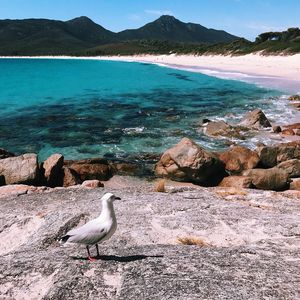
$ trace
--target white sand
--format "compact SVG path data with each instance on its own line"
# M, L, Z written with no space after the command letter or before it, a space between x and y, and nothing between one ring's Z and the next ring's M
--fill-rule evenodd
M182 55L162 55L156 56L152 55L134 56L116 56L108 58L114 60L139 61L172 65L178 65L186 67L194 67L210 69L217 69L225 71L229 71L264 76L277 76L292 80L300 80L300 54L285 56L264 56L256 54L248 54L250 55L238 56L228 56L214 55L204 56Z

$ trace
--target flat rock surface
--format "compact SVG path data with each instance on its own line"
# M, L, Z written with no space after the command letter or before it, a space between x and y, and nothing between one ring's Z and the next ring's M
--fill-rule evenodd
M42 194L15 195L0 199L0 299L175 299L300 299L300 192L291 192L279 193L263 191L217 188L167 187L168 193L153 192L153 184L147 184L143 187L123 188L116 190L108 190L123 198L115 206L118 223L118 230L111 239L100 245L101 257L94 262L89 262L86 258L86 251L84 246L61 247L56 240L73 226L82 224L100 213L100 198L107 190L102 188L91 190L79 188L61 189ZM183 245L178 243L178 238L192 237L205 242L209 246Z

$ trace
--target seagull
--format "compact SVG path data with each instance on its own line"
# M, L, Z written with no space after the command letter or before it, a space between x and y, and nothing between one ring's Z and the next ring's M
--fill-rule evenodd
M99 217L90 221L84 225L80 227L71 230L66 233L60 240L60 244L71 243L77 243L86 245L87 253L88 251L88 260L93 261L96 259L91 257L90 252L89 246L94 245L96 246L97 253L97 257L99 257L99 251L98 244L104 241L109 239L115 232L117 228L117 222L114 210L113 203L116 200L122 200L118 197L111 193L106 193L101 199L102 205L102 209L101 213Z

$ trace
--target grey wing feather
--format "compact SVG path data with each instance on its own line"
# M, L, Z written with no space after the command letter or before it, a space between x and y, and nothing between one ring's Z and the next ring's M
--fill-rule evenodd
M85 244L90 245L97 243L103 239L107 234L107 229L99 224L93 220L80 227L70 230L66 235L71 237L68 238L68 242L75 243L81 243Z

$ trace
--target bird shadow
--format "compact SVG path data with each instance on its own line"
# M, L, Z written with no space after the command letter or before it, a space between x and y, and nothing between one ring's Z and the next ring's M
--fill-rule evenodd
M92 257L96 260L109 261L123 262L125 263L132 262L142 260L149 258L161 258L165 256L161 255L135 255L125 256L107 255L99 255L101 256ZM88 258L86 257L72 257L74 256L70 257L74 260L88 260Z

